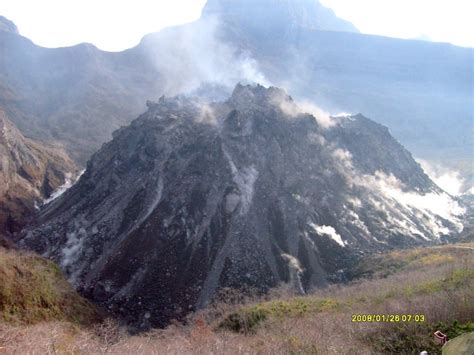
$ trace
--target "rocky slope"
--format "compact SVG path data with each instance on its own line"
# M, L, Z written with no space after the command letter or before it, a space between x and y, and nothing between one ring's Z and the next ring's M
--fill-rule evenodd
M393 139L386 128L362 116L326 117L307 114L280 89L238 85L229 99L222 103L204 103L196 99L180 97L148 103L149 109L129 126L114 132L114 139L93 156L79 182L62 196L41 210L37 223L24 232L21 244L57 261L77 288L93 299L139 327L162 325L208 303L220 288L249 286L264 290L284 282L291 282L296 291L302 293L342 277L356 254L383 249L433 243L456 236L461 229L462 208L428 178L406 150Z
M38 142L24 137L8 118L5 112L0 106L0 234L9 235L18 232L25 223L30 215L35 211L35 206L41 205L44 199L50 197L53 192L73 177L77 172L76 166L60 148Z

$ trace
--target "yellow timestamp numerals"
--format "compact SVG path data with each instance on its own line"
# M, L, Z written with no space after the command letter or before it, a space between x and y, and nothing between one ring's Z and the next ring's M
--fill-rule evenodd
M426 318L424 314L352 314L352 322L379 322L388 323L411 322L420 323L425 322Z

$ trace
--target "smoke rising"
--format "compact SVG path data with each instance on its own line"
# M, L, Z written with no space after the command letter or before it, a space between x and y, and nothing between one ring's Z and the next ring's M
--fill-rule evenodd
M303 272L303 270L300 264L299 260L291 255L283 253L281 256L288 264L290 276L290 281L294 290L300 294L305 294L305 292L302 285L301 276Z
M466 186L467 182L465 178L462 177L460 172L456 170L453 170L438 164L433 164L421 159L416 159L421 166L425 172L436 184L451 195L456 196L460 195L464 193L469 193L469 189L474 188L471 186Z
M346 242L342 240L341 236L336 232L335 228L331 226L321 225L317 225L313 223L309 223L310 227L314 229L318 234L324 235L330 238L340 245L341 247L345 247L346 243Z
M336 125L336 120L331 117L329 113L312 103L308 101L300 101L280 100L274 103L279 105L280 109L286 114L292 117L295 117L301 114L305 114L305 113L313 115L320 126L325 129L328 129Z
M152 63L156 66L157 71L162 74L163 91L166 96L174 96L180 94L186 94L199 89L204 84L218 85L233 88L237 82L259 83L265 85L269 85L268 81L260 71L257 63L248 53L233 47L219 39L217 35L220 21L215 17L209 16L198 21L188 25L166 29L152 37L145 38L144 43L148 45Z
M381 171L377 171L374 175L364 175L360 177L354 177L354 184L365 187L369 190L377 192L377 195L385 197L384 203L392 206L395 211L404 212L405 215L411 215L415 214L420 219L424 219L425 225L429 227L432 233L437 236L448 234L450 230L442 223L440 219L450 222L457 232L461 232L463 229L461 218L466 211L458 202L445 192L434 192L423 194L413 191L406 191L406 187L392 174L388 175ZM408 226L409 221L401 215L394 221L407 230L413 229L413 226ZM379 202L374 200L372 203L379 206L380 210L386 210ZM423 232L417 233L423 235Z
M349 186L356 191L364 190L365 201L363 202L351 195L346 198L353 213L349 212L349 216L353 223L359 224L361 228L365 233L369 232L361 222L357 213L365 204L370 204L384 216L380 223L402 234L411 235L417 235L429 241L434 237L439 238L445 235L449 235L452 231L459 232L463 230L462 218L466 211L450 194L434 189L426 194L409 188L395 176L380 170L376 171L372 174L363 174L354 168L350 152L330 145L329 147L332 151L331 155L338 164L340 172L344 175ZM327 235L332 234L325 229Z

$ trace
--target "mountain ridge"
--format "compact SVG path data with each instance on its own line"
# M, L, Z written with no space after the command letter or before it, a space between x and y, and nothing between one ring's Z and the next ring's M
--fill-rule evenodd
M195 90L210 83L219 85L231 91L236 81L259 82L288 88L296 97L314 102L331 112L361 112L389 126L394 135L418 157L429 161L437 158L466 161L472 154L472 143L468 134L474 113L469 108L472 92L472 50L444 44L395 39L356 33L314 30L311 26L288 26L288 21L278 21L265 27L268 21L257 21L258 30L243 25L253 14L229 19L223 11L219 19L211 21L205 15L196 22L163 30L158 33L146 35L137 47L116 53L104 52L84 44L66 48L48 49L39 47L23 37L2 31L0 37L0 48L6 55L0 58L0 101L22 132L36 139L60 141L77 163L83 165L94 151L109 139L114 130L129 123L144 110L144 101L165 95L171 96ZM270 41L271 26L281 29L277 41ZM231 5L239 11L251 3L230 1ZM445 117L456 117L458 124L453 125L446 122ZM265 14L280 10L270 6ZM77 67L85 74L77 77ZM303 8L311 2L302 0ZM179 46L186 41L187 47Z
M468 110L473 85L467 80L473 72L468 60L472 57L472 50L434 43L395 39L354 33L311 30L300 26L285 29L279 44L265 37L265 28L260 32L247 29L237 22L226 23L225 20L213 24L202 18L197 22L164 30L156 34L147 35L138 46L118 53L103 52L86 45L56 49L47 49L39 47L23 37L2 31L0 37L0 48L6 55L0 59L0 101L22 132L34 138L44 140L56 140L63 144L75 161L82 165L101 144L109 140L112 131L128 123L143 111L145 100L182 92L193 82L192 90L208 82L231 88L237 81L264 82L286 87L296 96L315 102L332 112L363 112L389 126L396 137L419 157L426 160L459 158L464 161L470 157L470 140L467 134L473 113ZM455 116L459 122L455 125L445 123L444 117ZM74 74L79 66L85 71L80 79ZM191 47L182 49L175 44L184 41ZM182 80L181 75L188 75L188 81ZM50 91L51 86L59 89ZM438 153L433 157L435 147Z
M267 31L273 31L284 24L291 27L302 27L314 30L335 31L359 32L357 28L348 21L338 18L332 10L320 4L320 2L315 0L289 0L285 1L263 0L252 1L248 0L208 0L203 8L201 16L204 18L208 16L217 16L226 21L234 21L239 22L244 21L251 26L264 22L264 26L267 27Z
M11 21L3 16L0 15L0 31L3 31L8 32L13 34L18 35L20 34L16 25Z

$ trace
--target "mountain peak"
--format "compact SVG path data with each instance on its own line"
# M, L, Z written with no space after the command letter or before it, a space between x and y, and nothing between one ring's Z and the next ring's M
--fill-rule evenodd
M240 24L253 23L252 27L263 24L267 27L282 27L291 26L302 27L317 30L331 31L358 32L357 28L348 21L338 18L332 10L322 5L316 0L208 0L203 10L202 16L217 16L224 20Z
M288 95L285 90L275 87L271 86L267 88L259 84L253 85L244 85L240 83L235 86L230 100L238 100L242 98L257 98L259 101L277 98L283 98L292 99Z
M0 31L3 31L15 34L19 34L18 28L17 27L13 22L2 16L0 16Z
M207 306L222 289L251 287L263 292L283 282L291 282L297 292L301 293L324 285L350 266L350 262L358 252L373 252L387 248L437 242L448 234L455 237L458 230L458 217L430 209L433 199L455 203L439 192L406 150L384 129L361 116L348 116L345 123L325 128L295 104L287 109L279 100L292 100L282 89L238 84L229 100L206 105L188 98L162 98L129 126L116 131L113 139L93 156L80 180L62 196L39 212L35 224L23 231L20 245L46 254L59 263L71 282L106 309L141 329L169 324L171 319L183 319L189 312ZM301 277L291 279L291 260L302 267ZM400 203L395 198L398 194L404 196Z

